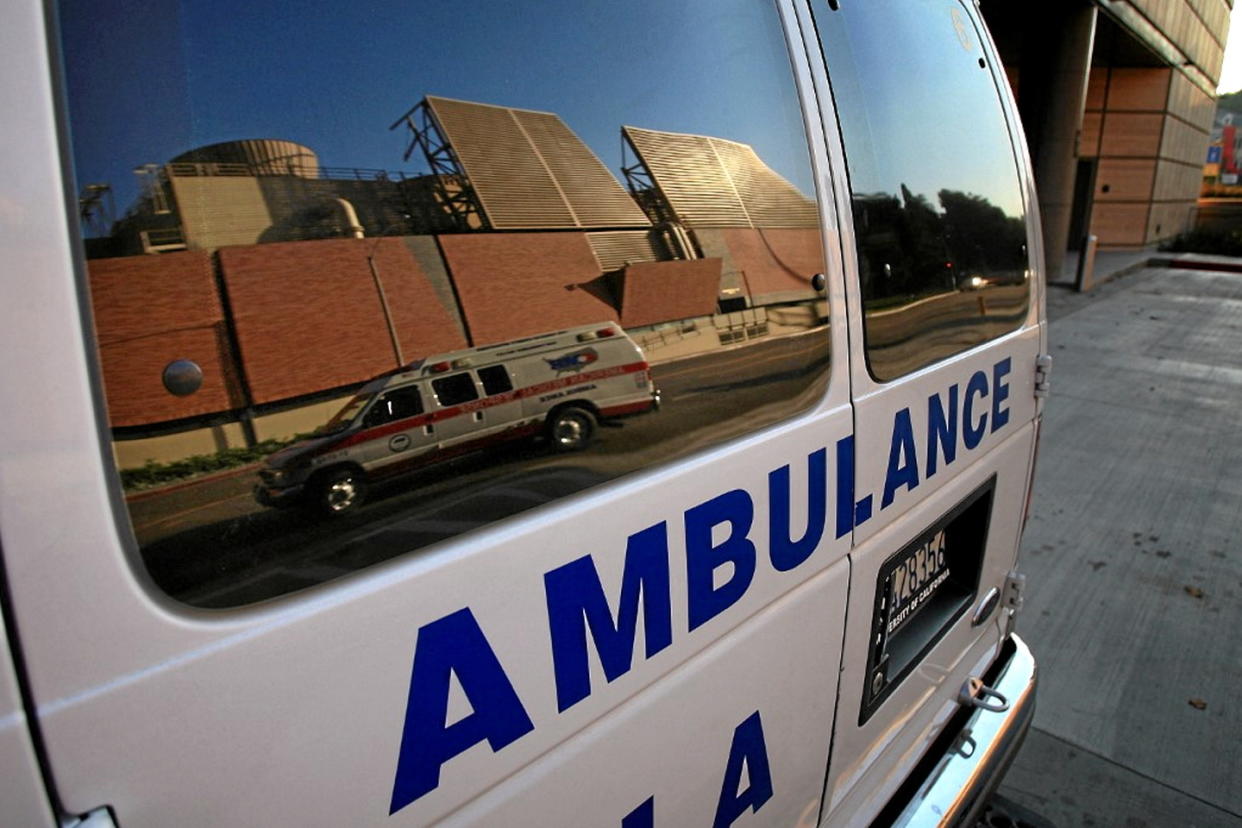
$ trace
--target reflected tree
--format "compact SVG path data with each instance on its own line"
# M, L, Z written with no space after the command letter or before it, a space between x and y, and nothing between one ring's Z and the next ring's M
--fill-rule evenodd
M1025 269L1025 224L1022 217L1009 217L1004 210L980 195L947 189L938 191L939 210L928 198L902 184L899 196L887 193L859 194L852 199L864 301L872 305L890 299L909 299L956 290L964 280L976 275L992 281L1020 279Z

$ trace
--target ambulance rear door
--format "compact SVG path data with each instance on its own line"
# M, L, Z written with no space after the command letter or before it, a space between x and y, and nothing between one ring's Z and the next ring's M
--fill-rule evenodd
M826 67L841 141L830 140L838 179L849 182L849 193L837 208L851 219L842 235L848 279L852 382L855 411L854 542L849 610L832 764L825 794L825 812L834 826L876 811L890 798L957 706L963 684L990 665L1008 628L1008 614L998 598L1015 563L1034 441L1034 375L1041 342L1039 229L1025 151L1003 72L972 2L921 0L899 4L811 1Z

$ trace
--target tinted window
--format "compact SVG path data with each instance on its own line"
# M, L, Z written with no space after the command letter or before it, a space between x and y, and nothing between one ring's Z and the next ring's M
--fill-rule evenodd
M846 150L862 293L866 310L865 326L868 362L875 378L890 380L1012 330L1025 318L1028 297L1025 210L1016 164L998 94L976 30L958 0L918 0L901 4L850 2L833 11L821 0L814 7Z
M463 373L433 380L432 386L438 400L442 406L451 406L478 399L478 392L469 373Z
M368 411L364 419L364 426L369 427L418 415L424 411L419 390L417 386L401 388L382 394Z
M413 551L459 532L779 422L817 402L828 380L827 305L809 281L824 268L811 166L783 31L774 5L743 0L425 4L379 0L360 6L311 0L298 6L261 0L181 0L145 6L140 16L118 1L63 0L59 13L89 285L115 458L126 490L151 489L130 510L134 535L156 582L185 602L215 606L249 602L312 584L327 573ZM354 440L352 424L366 401L385 393L377 418L413 411L391 387L417 382L449 406L476 397L469 375L447 376L453 364L485 361L508 369L516 393L525 423L469 455L476 422L505 423L513 408ZM566 405L631 414L614 428L576 429L590 444L571 454L556 454L539 419ZM309 520L334 463L389 482L371 487L346 521ZM173 395L160 382L165 365L182 358L199 364L205 380L193 394ZM207 484L193 475L223 462L245 471ZM489 396L509 387L501 369L480 375Z
M513 389L512 383L504 366L490 366L479 369L478 374L483 386L485 394L489 396L504 393Z

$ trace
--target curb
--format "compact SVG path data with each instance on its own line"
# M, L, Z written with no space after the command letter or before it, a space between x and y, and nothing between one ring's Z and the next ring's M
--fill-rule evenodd
M1242 260L1236 260L1230 261L1209 259L1205 260L1171 257L1155 257L1145 262L1148 267L1162 267L1176 269L1189 269L1219 272L1242 273Z
M1138 271L1155 268L1200 270L1216 272L1242 273L1242 259L1200 259L1166 255L1164 256L1152 256L1098 276L1094 282L1093 288ZM1049 285L1076 291L1075 281L1058 281L1049 283Z

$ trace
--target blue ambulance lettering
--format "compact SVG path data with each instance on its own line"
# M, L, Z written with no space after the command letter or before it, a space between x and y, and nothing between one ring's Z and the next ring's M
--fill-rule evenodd
M620 600L615 622L592 558L588 555L544 574L544 578L555 678L558 712L562 712L591 694L587 644L588 626L608 682L612 681L631 670L641 593L644 628L645 653L648 659L672 643L671 605L667 524L662 522L629 537L626 550Z
M748 811L755 814L772 798L774 790L769 759L759 711L755 711L734 730L713 821L712 828L728 828ZM651 796L622 819L621 828L655 828L655 797ZM744 769L746 773L747 785L741 789Z
M496 753L536 728L471 609L466 607L423 626L418 632L390 810L393 814L438 787L443 765L483 741ZM641 614L645 659L652 658L673 644L670 523L664 520L627 537L619 594L614 602L605 592L595 556L584 555L543 574L557 710L560 714L592 695L590 660L593 649L609 684L631 672ZM926 442L920 447L909 407L895 412L880 509L890 506L901 489L910 491L960 457L959 445L969 452L1008 422L1010 357L997 362L990 372L975 371L962 388L958 383L928 398ZM740 602L754 581L760 557L755 541L755 502L751 492L734 488L687 509L680 520L685 552L687 616L679 630L683 635L703 626ZM776 572L791 572L813 558L828 530L828 448L823 446L805 456L805 489L794 484L793 464L782 465L767 474L768 523L766 533L768 562ZM714 823L728 826L747 810L757 811L773 794L758 712L737 727ZM840 539L874 516L873 495L858 497L855 488L856 443L852 434L835 442L835 538ZM472 711L451 725L447 722L450 688L455 677ZM625 828L641 828L652 823L655 802L649 799L624 819ZM794 525L793 514L806 497L806 526ZM739 792L742 766L748 771L748 788Z
M951 385L946 392L929 395L927 403L927 427L923 454L919 452L918 437L913 426L910 408L903 408L894 413L887 467L880 506L883 510L893 504L900 490L912 491L920 485L921 479L928 479L955 462L958 456L959 443L967 452L976 449L988 433L994 433L1009 423L1010 413L1006 405L1010 392L1007 377L1011 373L1012 359L1007 357L995 363L990 374L980 369L970 376L963 392L958 384ZM870 496L857 502L854 526L862 524L871 516ZM924 478L920 476L919 457L924 457Z
M928 441L926 467L926 477L930 478L938 472L937 456L942 456L946 467L956 459L958 420L959 387L955 384L949 387L946 412L946 403L939 394L933 394L928 399Z
M755 814L773 795L772 776L759 711L756 711L738 726L735 731L713 823L713 828L728 828L748 810ZM743 766L747 772L748 786L740 791Z
M756 547L748 537L753 521L754 506L750 495L743 490L732 490L687 511L684 517L686 551L688 624L691 632L735 604L745 593L752 582L756 567ZM716 570L731 564L729 579L718 587L713 586ZM716 546L712 542L715 527L728 524L728 536Z
M654 828L654 796L647 799L637 808L624 817L621 824L621 828Z
M392 814L439 786L440 770L444 762L485 739L495 753L533 730L534 726L469 607L463 609L421 627L416 645L403 732L390 807ZM453 725L447 724L449 689L454 674L474 711Z
M881 509L886 508L894 501L897 489L905 487L912 491L919 485L919 471L911 416L908 408L904 408L895 413L886 477L881 505Z
M807 463L807 525L801 537L796 540L792 538L791 513L792 501L790 465L783 466L768 474L768 494L770 514L769 527L769 556L775 570L783 572L792 570L807 560L819 546L825 529L827 516L827 449L819 449L808 456Z

